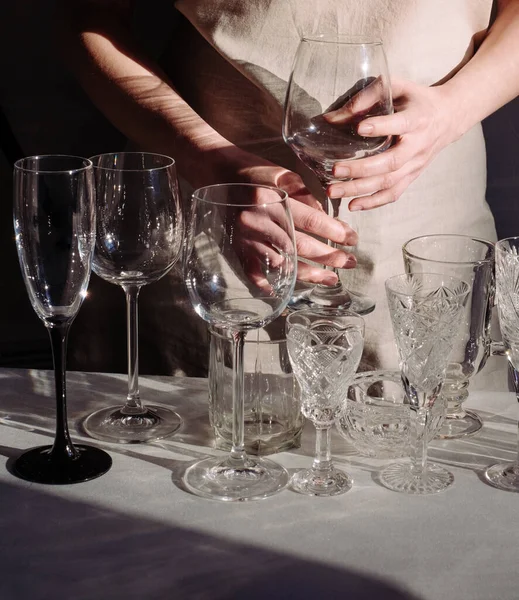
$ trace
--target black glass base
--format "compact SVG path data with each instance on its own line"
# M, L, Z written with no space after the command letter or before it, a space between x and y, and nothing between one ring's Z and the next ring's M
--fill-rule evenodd
M22 454L15 462L13 466L13 472L18 478L37 483L63 485L84 482L99 477L108 471L112 465L112 460L109 454L102 450L91 446L83 445L74 445L78 453L78 458L68 460L58 459L51 454L52 446L43 446L32 449Z

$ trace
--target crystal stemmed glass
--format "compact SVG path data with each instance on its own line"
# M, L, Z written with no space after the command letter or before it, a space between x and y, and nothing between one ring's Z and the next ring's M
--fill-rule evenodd
M66 402L66 350L69 329L86 295L90 274L95 235L95 206L93 192L92 163L87 159L72 156L51 155L24 158L16 162L14 168L14 224L18 254L23 277L33 309L48 329L51 341L55 374L56 410L56 431L53 445L34 448L24 453L15 461L14 471L19 477L34 482L50 484L68 484L86 481L102 475L110 469L113 460L106 452L88 445L74 445L69 435Z
M184 485L194 494L225 501L239 501L257 499L272 495L285 487L289 479L287 471L280 465L268 459L248 456L244 448L244 402L243 391L244 379L243 358L244 340L246 331L263 327L281 315L292 295L295 283L297 261L293 223L286 192L275 188L249 184L225 184L206 187L194 191L184 268L187 290L196 312L211 325L228 332L233 341L233 414L231 451L227 457L211 457L198 462L189 467L184 474Z
M449 356L458 334L464 307L471 287L463 280L439 274L421 273L397 275L386 280L386 291L400 364L401 376L411 414L410 433L411 463L399 462L391 464L380 473L380 481L389 489L410 494L429 494L442 491L453 483L453 475L442 467L427 461L428 432L431 420L431 409L440 394L449 360Z
M483 368L494 346L491 337L491 319L495 289L494 262L495 249L492 242L464 235L444 234L418 236L406 242L402 249L405 269L406 273L434 272L455 277L467 282L470 286L469 298L465 304L460 330L451 354L441 395L448 401L448 409L446 419L438 435L442 439L454 439L468 436L480 430L483 422L477 413L462 408L469 394L468 390L470 378Z
M182 421L175 411L159 404L145 405L141 402L138 384L138 298L141 287L157 281L169 271L180 257L182 243L183 221L174 160L167 156L140 152L122 152L92 157L97 195L97 230L93 271L104 280L122 287L126 295L128 351L128 394L124 405L106 407L91 414L82 422L82 427L91 437L107 441L127 443L138 443L169 436L179 428Z
M368 117L393 113L392 96L387 62L381 41L358 37L318 35L314 37L304 37L299 44L288 86L284 109L283 136L285 141L305 165L317 176L324 191L330 183L339 181L332 171L337 163L367 157L386 150L391 145L391 137L365 138L356 132L360 121ZM297 308L302 304L311 304L346 307L360 314L366 314L374 310L375 304L370 298L347 289L340 280L333 286L318 285L311 289L307 296L299 295L291 304ZM340 200L327 197L327 213L338 218ZM338 269L333 269L338 276Z
M513 373L516 396L519 401L519 236L501 240L496 243L496 302L498 310L499 322L508 360ZM485 478L492 486L505 490L519 492L519 446L518 455L514 463L500 463L490 466L485 473Z
M332 463L330 447L331 429L340 411L362 355L364 338L364 321L359 315L342 308L317 307L302 309L291 313L287 319L287 347L294 374L300 386L302 399L302 413L314 424L316 431L316 451L314 460L311 468L299 471L291 478L291 486L300 493L317 496L331 496L347 492L351 487L352 481L349 475L335 468Z

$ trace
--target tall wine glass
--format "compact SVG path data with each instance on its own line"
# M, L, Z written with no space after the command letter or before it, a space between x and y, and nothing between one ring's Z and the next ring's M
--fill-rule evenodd
M387 298L400 362L401 376L411 414L410 438L411 442L411 463L401 462L390 464L380 475L381 482L391 490L413 494L429 494L442 491L453 483L453 475L442 467L427 461L428 432L431 421L431 409L440 393L449 361L449 357L459 331L464 307L470 292L470 286L460 279L439 274L418 273L393 276L386 281Z
M304 37L299 44L286 96L284 111L283 138L303 163L316 175L325 191L329 184L338 180L333 174L333 168L336 163L370 156L386 150L391 144L391 137L368 138L357 134L357 127L360 121L368 117L393 113L393 107L388 68L382 41L358 37L320 35L313 37ZM300 296L292 305L309 304L332 306L343 306L359 314L366 314L374 310L375 304L370 298L347 289L340 280L333 286L316 285L306 296ZM327 211L332 217L338 217L340 200L327 197Z
M87 159L73 156L50 155L24 158L14 164L14 226L19 260L26 288L33 308L48 330L51 339L55 376L56 406L56 431L53 445L34 448L24 453L15 461L14 471L19 477L34 482L50 484L66 484L82 482L98 477L111 469L112 459L105 451L86 445L74 445L69 435L66 402L66 350L69 329L86 295L90 274L95 235L95 209L93 193L92 163Z
M202 188L194 192L185 263L185 280L190 299L197 313L211 325L227 331L233 342L233 410L232 445L229 457L211 457L196 463L187 469L183 479L186 487L197 495L225 501L239 501L263 498L273 494L285 487L289 479L287 470L269 459L247 456L244 447L244 402L243 391L244 379L243 360L244 338L248 330L261 328L277 318L286 307L294 289L296 274L296 257L294 229L286 192L275 188L249 184L225 184Z
M141 402L138 381L138 298L141 287L157 281L169 271L181 255L183 222L174 160L168 156L138 152L122 152L92 157L97 195L97 230L93 269L96 274L108 282L121 286L125 293L127 306L128 394L124 405L107 407L91 414L83 422L83 428L91 437L107 441L127 443L138 443L169 436L180 427L182 420L174 410L158 404L145 405Z
M500 326L508 360L513 372L516 396L519 402L519 236L501 240L496 243L496 301ZM509 491L519 492L519 445L518 454L515 462L509 463L500 463L490 466L485 473L486 480L495 487Z
M351 382L359 364L363 350L364 336L364 321L358 314L341 308L320 307L303 309L291 313L287 319L287 347L294 374L301 388L302 400L302 412L316 427L316 454L311 468L299 471L292 477L291 484L296 491L307 495L322 496L338 495L351 489L352 481L348 474L336 469L331 462L330 439L331 429L345 400Z

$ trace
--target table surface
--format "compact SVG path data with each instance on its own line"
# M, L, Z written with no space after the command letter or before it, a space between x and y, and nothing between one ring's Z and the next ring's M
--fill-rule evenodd
M335 431L332 450L336 464L354 476L354 488L344 495L331 498L304 497L289 490L259 502L225 503L198 498L182 489L181 477L186 465L209 454L216 454L207 416L207 381L193 378L140 377L142 399L174 406L186 420L181 431L167 440L142 445L93 444L108 450L114 460L112 470L94 481L68 486L46 486L18 480L7 467L24 449L52 442L54 427L53 373L43 371L5 369L0 371L0 510L1 569L0 596L1 600L80 599L204 599L329 598L401 600L516 600L519 596L519 578L516 561L519 533L516 525L519 495L494 489L483 482L481 472L492 462L515 459L517 444L517 404L513 393L476 391L470 395L468 405L479 410L486 423L482 431L465 441L433 442L430 457L449 466L456 477L454 486L442 494L416 498L388 491L377 483L376 474L387 461L362 458ZM126 392L126 376L113 374L68 373L69 420L75 440L87 440L74 430L74 424L91 411L110 404L121 404ZM307 423L301 449L274 457L290 470L310 465L315 435Z

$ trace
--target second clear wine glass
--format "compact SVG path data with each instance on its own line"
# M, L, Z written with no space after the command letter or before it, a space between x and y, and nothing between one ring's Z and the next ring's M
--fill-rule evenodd
M189 490L198 495L225 501L240 501L264 498L278 492L286 486L289 479L287 471L280 465L268 459L247 455L244 446L244 342L246 331L263 327L281 315L293 293L296 275L295 232L286 192L275 188L249 184L224 184L202 188L194 192L185 263L185 280L190 299L197 313L211 325L228 332L233 344L232 414L232 446L229 456L207 458L192 465L185 471L184 482Z
M298 47L285 101L283 129L283 138L303 163L316 174L325 192L328 184L339 181L332 172L336 163L353 160L373 155L385 150L391 145L391 137L363 137L357 133L357 126L364 118L393 113L392 96L387 62L381 41L359 37L318 35L314 37L304 37ZM340 280L335 286L316 285L307 296L299 296L293 305L343 306L359 314L366 314L374 310L375 304L369 297L348 290ZM340 200L327 198L327 212L334 218L338 217Z
M126 296L127 312L128 360L128 393L125 405L104 408L88 416L82 423L83 428L90 436L101 440L126 443L138 443L169 436L179 428L182 421L179 415L171 408L157 404L145 404L141 402L138 381L138 298L141 287L157 281L167 273L179 259L182 246L183 221L174 160L169 157L152 153L124 152L96 156L91 159L93 163L97 196L97 230L93 269L96 274L105 280L122 287Z

